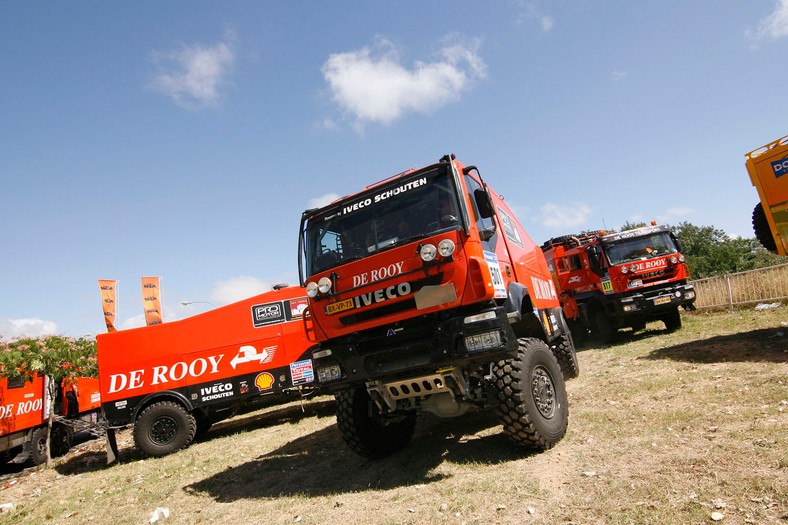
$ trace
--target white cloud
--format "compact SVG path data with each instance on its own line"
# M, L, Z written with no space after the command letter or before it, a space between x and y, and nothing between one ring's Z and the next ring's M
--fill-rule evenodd
M628 73L624 71L617 70L612 72L611 77L612 81L614 82L618 82L622 81L627 78L628 74Z
M417 61L410 70L401 64L398 49L391 41L379 38L373 47L365 47L359 50L330 55L321 69L335 103L353 118L357 127L361 129L366 122L388 124L410 113L428 114L459 99L461 93L469 89L475 81L486 77L486 65L478 54L480 39L460 39L456 36L452 36L453 43L446 41L446 45L440 50L438 59L432 62Z
M36 318L15 319L5 318L0 318L0 337L9 340L20 337L37 337L45 335L53 335L57 333L57 323Z
M746 33L749 37L757 40L762 39L777 39L788 36L788 0L776 0L774 11L766 17L760 20L756 29L747 28Z
M219 282L215 284L211 293L211 300L219 305L224 305L236 302L263 293L272 289L271 284L250 276L241 276Z
M522 24L531 20L536 20L541 27L543 32L548 32L552 30L555 24L554 17L544 14L535 2L520 2L519 7L521 10L517 17L517 23Z
M134 328L142 327L146 325L145 317L143 313L124 320L119 329L124 330Z
M674 208L669 208L657 216L658 223L662 224L686 221L688 216L692 215L696 210L689 207L678 207Z
M335 193L329 193L324 195L310 199L308 204L307 209L320 208L329 204L335 201L341 197L341 196Z
M201 44L183 45L178 50L165 52L153 52L152 58L157 70L149 86L173 99L179 106L189 109L199 109L207 107L217 107L221 99L220 88L225 84L234 62L234 53L232 49L232 35L228 34L225 40L212 46L206 46Z
M570 206L563 206L552 203L547 203L540 208L541 222L545 227L555 230L562 230L582 227L587 225L589 216L593 210L586 204L581 202L577 202Z

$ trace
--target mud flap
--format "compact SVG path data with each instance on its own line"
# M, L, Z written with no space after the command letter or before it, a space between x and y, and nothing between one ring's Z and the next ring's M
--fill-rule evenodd
M107 465L111 465L117 461L119 455L117 445L115 433L114 429L108 428L106 431Z

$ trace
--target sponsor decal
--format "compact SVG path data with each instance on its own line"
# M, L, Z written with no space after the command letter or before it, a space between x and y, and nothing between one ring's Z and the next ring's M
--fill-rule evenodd
M201 401L205 402L234 396L233 386L232 383L217 383L213 385L205 387L201 387L200 391Z
M299 361L290 364L291 377L293 386L314 382L314 374L312 362L309 358L306 360Z
M253 346L249 345L245 345L239 348L239 353L231 359L230 364L234 370L239 364L254 362L259 362L260 364L264 364L273 360L275 353L277 349L277 345L268 346L258 353L257 349Z
M273 385L275 380L272 374L264 372L257 375L254 383L259 391L263 391L271 389Z
M387 337L396 336L398 332L400 332L404 329L402 328L389 328L387 331L386 335Z
M557 299L554 282L531 276L531 279L534 292L536 298L546 300Z
M500 207L497 207L501 225L508 240L515 244L522 249L524 248L517 226L516 221Z
M40 411L43 407L43 400L40 398L32 400L19 402L15 404L13 403L5 405L0 405L0 419L4 419L27 414Z
M507 293L499 262L495 253L484 251L485 258L492 278L492 285L495 291L494 296L496 298L507 298Z
M243 395L243 394L247 394L249 391L249 386L247 381L241 381L239 384L239 393Z
M354 275L352 279L352 287L354 288L379 281L396 276L402 273L404 262L398 262L358 275Z
M580 276L574 276L569 279L568 284L580 283L582 281L582 277Z
M771 162L771 165L774 172L776 178L779 178L787 173L788 173L788 159L783 159Z
M303 318L304 312L308 306L308 300L305 296L304 298L293 299L289 301L290 313L290 320L297 320Z
M285 322L286 319L282 302L275 302L252 306L253 323L255 328L273 324Z
M637 280L633 280L628 282L627 284L627 288L629 289L638 288L643 286L643 284L642 280L638 279Z
M217 356L200 357L189 362L180 361L170 365L153 366L151 370L141 369L119 374L110 374L108 394L124 390L131 390L144 387L150 379L150 385L164 384L171 381L176 382L188 377L196 378L206 375L218 374L220 363L224 357L224 353Z
M123 400L115 402L115 405L116 409L122 409L126 407L128 403L128 400Z
M100 401L100 393L96 392L91 394L90 401L92 403L99 403Z
M427 184L427 177L414 180L380 192L376 194L357 201L351 204L345 205L338 211L337 215L341 216L353 213L372 205L407 192L415 188L423 186Z
M653 269L663 268L667 267L667 259L654 259L640 262L634 264L635 268L635 271L643 271Z

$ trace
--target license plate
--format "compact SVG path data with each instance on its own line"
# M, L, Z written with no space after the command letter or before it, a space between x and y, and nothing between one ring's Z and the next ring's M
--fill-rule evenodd
M325 306L325 314L330 315L336 314L343 311L354 308L353 299L346 299L346 300L334 303L329 304Z
M666 304L671 302L671 298L670 296L666 296L664 297L660 297L655 299L654 302L655 305L659 305Z

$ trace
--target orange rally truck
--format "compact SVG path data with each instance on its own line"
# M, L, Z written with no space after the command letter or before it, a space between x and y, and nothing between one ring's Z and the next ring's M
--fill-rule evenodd
M108 461L112 462L118 456L114 430L133 424L134 444L148 456L162 456L189 446L195 437L207 431L213 423L232 416L241 406L266 401L284 402L296 394L313 393L314 375L311 357L302 319L308 303L304 288L278 285L272 291L182 320L98 335L97 348L103 412L108 424Z
M783 256L788 255L788 135L746 154L746 166L752 185L756 187L761 202L756 205L752 217L753 228L757 239L768 250Z
M472 407L495 407L506 432L517 444L542 450L551 447L564 436L569 419L564 376L575 377L579 370L574 348L543 253L527 234L501 196L485 184L476 166L465 166L450 154L435 164L416 170L408 170L322 208L304 211L300 228L299 271L310 300L305 329L320 345L311 353L319 386L336 393L338 427L351 450L365 457L383 457L405 446L412 438L417 411L427 411L444 417L460 415Z
M670 331L679 329L682 325L678 307L694 310L695 292L693 285L687 283L690 274L678 240L669 227L653 225L616 233L600 231L585 232L577 235L566 235L548 240L542 246L557 288L564 313L576 338L581 341L589 331L605 342L612 342L619 328L628 326L636 330L643 329L648 321L662 320Z
M0 378L0 451L4 456L6 462L34 466L45 462L48 419L48 399L45 394L47 382L44 377L35 375L31 381L25 381L22 377ZM71 448L74 432L96 429L99 425L101 404L98 379L82 377L73 382L66 380L56 383L55 407L50 449L52 456L64 454Z

